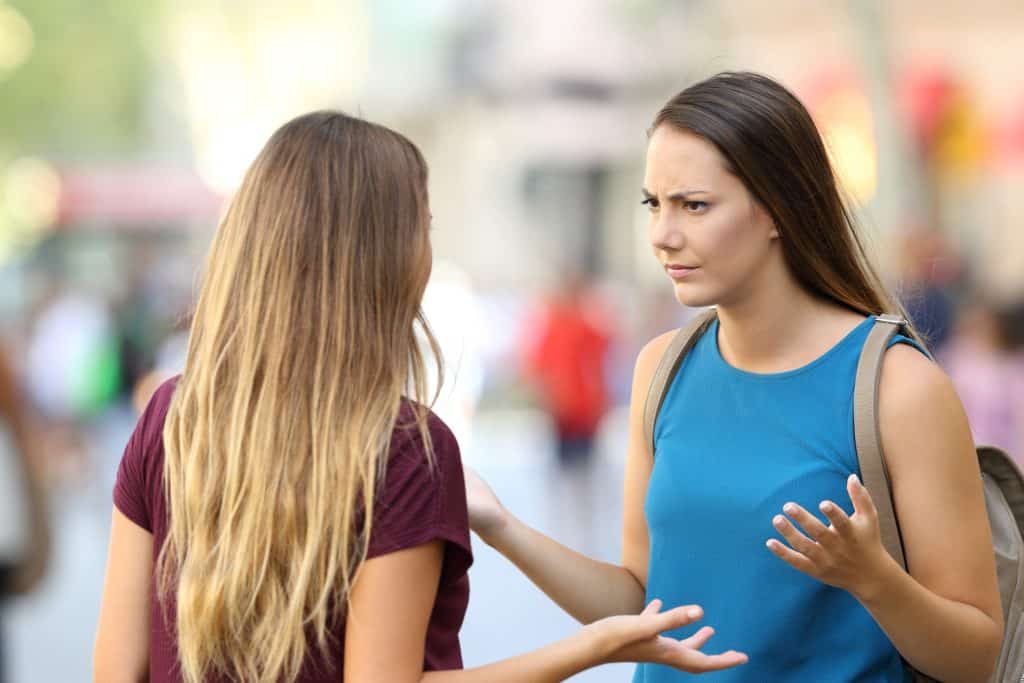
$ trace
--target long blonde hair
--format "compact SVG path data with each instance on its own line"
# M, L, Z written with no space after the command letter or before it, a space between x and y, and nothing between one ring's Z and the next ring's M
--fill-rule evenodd
M293 681L312 646L327 651L332 626L343 614L358 569L367 551L374 515L367 513L383 478L387 452L405 394L411 390L418 403L410 403L430 459L424 402L426 371L415 331L419 324L433 352L438 350L419 307L430 270L426 164L413 143L389 129L333 111L302 115L277 130L252 165L218 229L211 248L191 330L185 370L174 394L163 433L169 532L157 562L161 598L176 597L175 619L182 676L189 683L197 683L216 673L247 681Z

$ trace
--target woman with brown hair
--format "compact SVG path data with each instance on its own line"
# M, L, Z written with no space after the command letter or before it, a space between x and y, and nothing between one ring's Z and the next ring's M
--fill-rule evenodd
M797 98L773 80L751 73L725 73L693 85L672 98L655 117L648 144L642 201L650 211L649 240L682 306L717 307L704 332L685 356L660 406L651 441L644 437L645 402L657 366L676 333L658 336L641 351L635 367L625 479L622 561L618 566L584 558L529 528L507 511L480 478L469 476L471 526L569 613L585 623L638 609L649 599L700 603L717 628L716 643L748 652L749 664L709 676L716 681L839 683L904 681L910 675L903 662L940 681L984 681L991 673L1001 646L1003 619L979 469L963 409L945 374L925 355L917 335L896 336L884 356L877 415L909 572L892 560L882 545L876 507L860 481L851 403L859 354L878 314L901 311L869 264L812 119ZM685 680L687 675L651 662L638 666L635 681L649 683Z
M657 634L700 618L698 606L659 612L661 602L584 627L578 634L538 651L476 669L463 670L458 635L468 601L468 569L472 561L461 461L452 433L424 404L425 369L416 336L418 326L437 352L419 308L431 267L426 163L412 142L386 128L330 111L296 118L276 132L252 165L214 237L193 322L184 374L157 389L127 446L116 481L108 568L95 649L94 678L98 681L274 682L369 681L558 681L603 661L654 661L694 672L741 664L741 654L704 655L700 636L679 642Z

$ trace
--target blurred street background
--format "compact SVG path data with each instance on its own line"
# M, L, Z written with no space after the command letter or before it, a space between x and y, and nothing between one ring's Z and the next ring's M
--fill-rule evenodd
M420 146L429 162L435 268L424 306L445 352L446 378L437 409L459 436L465 460L487 478L510 509L555 538L608 561L618 558L626 406L635 354L648 339L686 320L646 242L646 213L640 205L646 128L667 98L702 77L727 69L762 71L792 87L814 114L883 272L901 295L961 393L976 437L1024 458L1024 6L1022 0L774 0L304 0L145 0L0 0L0 336L31 414L53 534L53 552L45 580L32 595L6 600L0 617L9 680L19 683L89 681L92 643L102 584L114 472L139 410L158 381L181 371L189 313L206 248L226 197L271 132L296 114L337 107L398 129ZM499 556L476 540L471 603L462 638L467 666L530 650L572 632L575 625ZM620 664L579 675L581 683L629 680L632 667Z

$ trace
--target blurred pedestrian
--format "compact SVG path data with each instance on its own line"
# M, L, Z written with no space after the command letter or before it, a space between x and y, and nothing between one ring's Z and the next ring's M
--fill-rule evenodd
M1015 457L1024 465L1024 348L1014 331L1013 308L1000 306L981 298L967 307L959 319L955 334L940 358L962 399L975 442L979 444L999 446Z
M431 263L426 165L415 145L391 130L338 113L321 111L294 119L276 132L252 164L214 238L192 326L184 373L158 387L127 446L117 476L108 566L94 656L94 680L301 682L326 681L559 681L601 661L651 660L695 671L737 664L736 656L709 657L696 649L701 643L658 638L659 632L694 621L696 607L662 611L655 601L641 614L611 617L553 645L513 659L463 671L458 634L468 602L468 569L472 561L460 450L449 428L425 406L426 369L416 334ZM423 331L434 354L438 345Z
M40 436L45 440L44 450L47 454L48 480L84 486L92 465L88 445L91 426L116 402L121 386L121 370L116 327L108 302L98 291L58 278L39 303L37 315L32 323L23 361L24 389L45 428Z
M39 451L29 418L28 401L18 384L13 368L9 364L4 349L0 348L0 467L2 471L0 478L0 601L32 591L44 577L50 558L50 531L44 492L40 474ZM0 639L0 679L3 679L5 659L2 643Z
M751 653L749 665L716 674L715 681L902 682L910 679L903 660L938 680L987 680L1002 646L1003 618L979 468L962 406L947 377L928 357L912 329L894 339L885 354L877 416L910 575L884 549L875 504L862 484L854 437L852 396L858 359L877 315L900 311L867 260L815 124L800 101L780 84L754 73L724 73L696 84L673 97L656 116L648 142L643 202L650 210L649 239L681 305L715 308L663 398L651 438L645 437L645 405L655 372L676 333L658 336L640 352L634 377L626 471L621 564L602 563L573 552L525 525L472 472L467 476L471 526L569 613L584 623L637 608L652 598L697 600L715 620L717 643ZM641 664L633 681L651 683L687 680L684 676L658 664Z
M527 351L526 366L531 380L538 388L542 403L551 417L556 435L558 460L563 466L589 462L597 432L609 404L606 363L612 339L607 311L583 277L575 275L566 278L529 326L533 339Z

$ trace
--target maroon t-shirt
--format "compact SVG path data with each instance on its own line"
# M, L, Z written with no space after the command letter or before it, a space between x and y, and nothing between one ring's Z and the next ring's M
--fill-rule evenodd
M446 541L440 583L426 634L424 670L446 670L463 668L458 636L468 603L469 584L467 571L472 562L467 507L459 448L452 433L439 417L431 413L428 422L435 454L436 470L429 465L417 428L395 429L384 484L374 508L374 521L368 557L374 557L437 540ZM168 532L168 512L163 487L163 450L162 431L171 398L178 378L163 383L151 399L127 445L118 473L113 496L115 505L127 518L153 534L153 566ZM176 683L181 680L177 662L173 598L167 606L158 600L154 576L151 586L150 611L150 683ZM333 643L326 659L313 650L308 656L297 683L337 682L342 674L345 633L343 618L332 628Z

